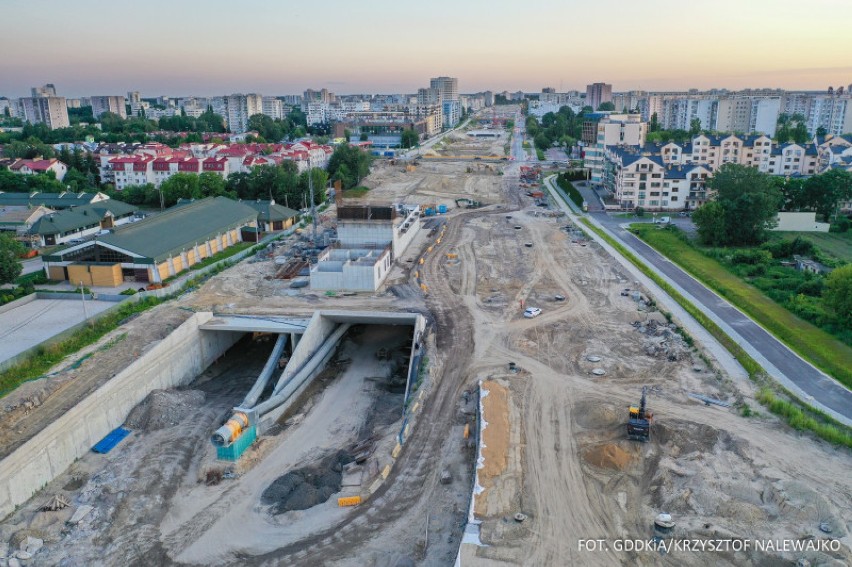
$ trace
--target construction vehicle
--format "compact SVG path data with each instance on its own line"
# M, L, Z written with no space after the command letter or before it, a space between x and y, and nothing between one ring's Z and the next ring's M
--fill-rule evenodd
M652 412L648 411L646 405L647 386L643 386L640 407L629 406L629 417L627 426L628 439L646 442L650 440L650 427L653 416Z

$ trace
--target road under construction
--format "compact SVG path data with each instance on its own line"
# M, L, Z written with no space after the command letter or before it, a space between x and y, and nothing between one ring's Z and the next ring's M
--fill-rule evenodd
M399 258L378 293L316 293L276 278L275 258L239 264L213 277L197 290L134 319L96 345L83 363L7 397L3 416L15 429L0 434L10 457L35 458L27 422L58 415L91 419L101 410L106 429L122 425L131 434L106 454L91 453L89 436L69 447L81 453L26 495L0 525L0 538L13 552L31 537L44 543L34 557L40 565L496 565L705 565L848 564L851 560L847 519L852 517L852 457L844 451L795 432L771 416L743 417L741 407L756 407L757 388L713 346L685 341L681 322L666 316L666 297L653 297L626 265L610 255L562 216L545 214L520 185L519 164L525 157L519 128L502 175L475 170L467 163L423 163L414 170L380 164L364 182L370 200L423 203L464 198L481 203L479 208L454 207L434 219ZM663 528L663 537L742 540L837 540L836 549L800 553L758 550L662 555L654 550L582 549L580 540L653 539ZM146 360L161 365L151 381L181 360L181 370L136 399L103 398L94 413L68 412ZM629 439L627 425L653 408L646 443ZM537 318L522 317L526 306L542 309ZM257 438L242 446L246 433Z

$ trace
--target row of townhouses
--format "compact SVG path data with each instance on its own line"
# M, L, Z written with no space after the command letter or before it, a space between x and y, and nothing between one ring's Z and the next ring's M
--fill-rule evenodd
M311 168L325 168L334 149L328 146L306 141L288 144L186 144L177 149L154 143L135 146L130 153L95 152L95 156L99 161L101 182L114 184L118 191L132 185L152 184L158 187L166 180L178 173L200 174L207 172L214 173L226 179L233 173L246 173L257 167L274 165L289 161L294 162L300 173Z
M721 166L730 163L753 167L764 173L787 177L808 176L824 172L831 168L839 168L852 172L852 136L831 136L804 144L786 143L777 145L767 136L739 136L733 135L711 136L701 135L694 137L687 145L672 142L638 145L609 145L604 148L604 161L601 184L613 193L614 201L613 208L632 209L641 207L651 210L671 211L692 210L706 202L709 197L706 182Z

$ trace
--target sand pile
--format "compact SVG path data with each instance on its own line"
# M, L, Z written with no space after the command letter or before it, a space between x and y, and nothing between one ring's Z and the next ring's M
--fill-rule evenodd
M155 431L180 424L187 416L190 410L199 407L204 403L206 395L203 391L195 390L154 390L138 405L131 411L125 423L126 428L148 432Z
M590 448L583 453L584 459L590 464L597 467L613 470L624 470L633 462L633 456L619 447L618 445L612 443L608 443Z

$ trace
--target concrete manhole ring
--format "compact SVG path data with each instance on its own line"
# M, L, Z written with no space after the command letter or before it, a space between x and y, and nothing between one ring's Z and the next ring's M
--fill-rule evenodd
M596 368L592 370L592 373L597 376L602 376L606 374L606 372L604 369L600 368Z
M592 362L599 362L603 359L599 356L595 355L588 355L586 358L587 361Z

